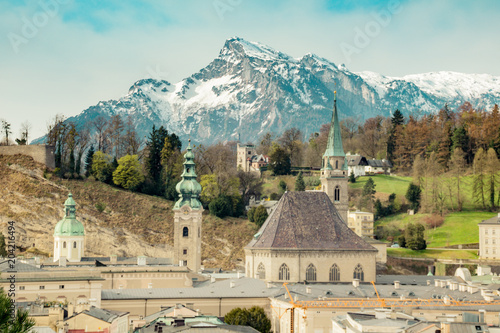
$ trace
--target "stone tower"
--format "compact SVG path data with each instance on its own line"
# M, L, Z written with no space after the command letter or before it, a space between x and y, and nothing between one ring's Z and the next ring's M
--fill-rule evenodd
M79 262L84 253L84 225L76 219L76 204L72 197L72 193L69 193L68 197L64 204L65 206L65 217L57 223L54 232L54 253L53 258L54 262L59 260L61 257L65 257L70 262Z
M336 101L336 92L334 92L334 106L330 130L328 136L327 147L323 156L322 161L321 177L322 191L328 195L344 222L347 223L348 199L348 173L347 162L343 148Z
M250 167L251 161L248 161L248 158L252 158L256 154L256 150L254 145L241 145L239 142L237 145L237 169L240 169L245 172L249 172L250 171Z
M196 181L197 176L195 172L194 154L189 142L184 158L184 171L181 176L182 180L176 185L176 189L179 194L180 199L174 204L174 264L181 266L186 266L196 273L200 270L201 260L201 247L202 217L203 207L198 197L202 190L201 185Z

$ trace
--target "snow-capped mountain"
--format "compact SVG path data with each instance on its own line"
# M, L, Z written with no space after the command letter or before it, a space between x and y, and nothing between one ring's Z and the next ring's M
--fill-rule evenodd
M195 141L209 144L219 141L239 139L243 142L251 141L256 142L261 135L268 131L278 134L291 127L298 127L306 135L319 130L321 125L330 121L333 102L333 91L337 90L340 118L351 116L364 119L378 115L388 115L398 107L404 114L437 112L446 102L452 109L467 101L487 110L500 101L500 77L444 72L409 75L400 78L388 77L372 72L351 73L344 65L337 66L332 62L313 54L309 54L297 59L262 44L235 37L226 41L218 56L209 65L187 78L175 84L162 80L144 79L134 83L126 96L119 99L100 102L68 120L80 125L90 122L98 116L109 117L116 114L133 116L140 137L146 136L154 123L158 128L161 124L184 140L189 137Z

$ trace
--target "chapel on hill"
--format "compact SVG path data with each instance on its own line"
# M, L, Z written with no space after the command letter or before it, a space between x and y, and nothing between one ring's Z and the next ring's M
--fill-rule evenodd
M347 165L342 144L336 97L335 96L332 121L325 152L322 159L321 180L321 191L286 192L282 197L273 211L249 244L245 247L246 269L246 276L274 282L351 282L354 278L363 281L374 281L376 277L376 255L378 251L359 236L347 226L348 202Z

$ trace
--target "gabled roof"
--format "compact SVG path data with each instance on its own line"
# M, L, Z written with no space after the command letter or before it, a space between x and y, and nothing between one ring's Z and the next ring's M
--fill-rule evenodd
M484 225L485 224L500 225L500 218L499 216L495 216L489 219L485 220L484 220L478 224Z
M95 318L106 322L111 323L118 318L123 316L129 313L130 312L124 312L109 310L99 308L92 306L89 310L85 310L82 312L74 315L73 317L77 316L80 314L85 314Z
M279 201L277 206L268 218L254 238L246 247L251 248L296 249L306 249L353 250L376 251L375 249L352 231L342 219L326 193L318 191L307 191L305 192L286 192Z
M389 161L384 159L382 160L370 159L372 160L367 160L368 164L372 167L377 167L381 168L385 167L390 168L392 167L392 163Z
M368 165L367 159L363 156L357 155L347 155L346 158L348 166L364 166Z

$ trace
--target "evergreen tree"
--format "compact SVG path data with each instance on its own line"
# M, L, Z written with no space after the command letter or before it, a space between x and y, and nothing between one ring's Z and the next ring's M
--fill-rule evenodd
M273 172L274 175L286 175L290 174L291 170L291 164L290 157L285 150L280 147L281 146L275 145L273 150L270 156L270 162L268 166L269 170Z
M493 212L496 209L497 205L496 197L497 189L499 183L499 179L498 172L500 169L500 163L497 154L493 148L489 148L487 153L486 160L485 170L486 178L486 187L488 195L490 208Z
M148 177L152 184L152 188L150 190L151 194L160 195L161 197L164 193L164 188L162 182L162 173L163 169L162 160L162 150L164 146L166 138L168 137L168 131L162 126L157 130L153 124L152 132L150 132L148 140L146 144L148 153L146 159L146 169Z
M224 218L226 216L231 216L233 213L233 206L232 201L230 197L224 195L220 195L220 196L210 202L209 207L210 214L216 216L220 218Z
M405 237L406 247L413 250L424 250L426 247L426 242L424 236L425 227L419 223L415 224L409 223L405 230Z
M251 208L250 208L247 214L247 216L250 222L254 222L254 216L256 208L257 207L253 207Z
M92 168L92 162L93 156L95 152L94 147L95 146L91 145L86 155L85 162L85 176L88 177L90 176Z
M398 136L400 136L400 129L404 124L404 118L401 112L397 109L394 113L391 119L391 126L392 124L387 142L387 159L394 163L395 159L395 154L397 146L398 140Z
M405 196L406 198L410 203L410 208L417 212L418 209L420 205L421 193L421 188L418 186L412 183L410 183Z
M3 233L0 232L0 257L6 258L8 254L6 249L5 238L3 234Z
M286 182L282 179L281 179L278 184L279 192L280 190L280 195L281 195L285 192L287 191L287 186Z
M356 178L354 174L354 172L352 172L349 176L348 182L349 181L350 183L354 183L356 182Z
M268 216L268 215L267 211L265 207L261 205L259 205L256 209L253 216L254 221L260 228L266 220Z
M474 174L473 177L473 197L475 202L481 204L482 208L486 208L486 194L487 190L486 185L487 181L485 173L486 165L486 155L483 149L479 148L474 158L473 165Z
M466 160L468 164L471 164L473 160L473 153L471 149L470 148L470 138L465 127L466 126L458 126L453 132L452 139L452 150L456 150L454 149L459 148L465 153Z
M27 333L32 331L33 326L35 326L35 320L29 317L28 311L22 309L18 309L15 314L14 318L11 317L12 313L12 304L11 300L5 293L3 289L0 289L0 332L11 333Z
M362 206L371 209L373 204L374 194L376 193L375 189L376 185L371 177L369 177L363 188L362 193Z
M465 156L461 148L455 148L451 157L450 162L450 173L454 181L453 185L456 190L456 194L457 208L458 211L462 211L463 199L462 201L461 185L462 181L461 178L464 174L466 165L465 164Z
M302 171L300 171L297 177L295 184L295 191L305 191L305 187L306 188L302 173Z

